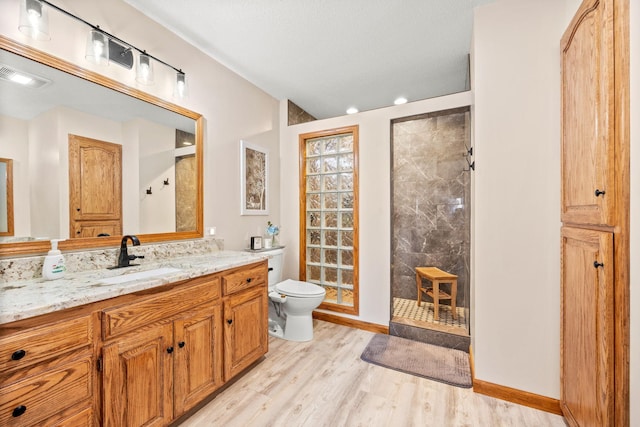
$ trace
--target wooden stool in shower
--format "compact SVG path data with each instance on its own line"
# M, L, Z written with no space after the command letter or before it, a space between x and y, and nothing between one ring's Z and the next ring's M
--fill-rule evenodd
M451 300L451 310L453 318L457 319L456 303L457 289L457 276L446 272L434 267L416 267L417 302L417 306L421 305L422 291L433 299L434 305L434 320L439 320L439 300ZM451 283L451 293L449 294L440 289L441 283ZM427 279L432 283L432 288L422 287L422 279Z

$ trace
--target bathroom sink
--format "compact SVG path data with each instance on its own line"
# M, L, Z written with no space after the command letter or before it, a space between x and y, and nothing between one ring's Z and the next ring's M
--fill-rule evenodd
M155 269L143 271L132 273L124 274L117 276L106 278L100 279L100 283L111 284L118 284L136 280L153 278L170 274L176 273L182 271L181 269L169 267L164 267Z

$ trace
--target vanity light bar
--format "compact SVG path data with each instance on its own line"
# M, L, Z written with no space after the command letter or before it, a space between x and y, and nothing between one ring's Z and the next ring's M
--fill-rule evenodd
M45 4L54 9L74 19L83 23L88 26L93 30L101 33L108 37L109 41L109 60L129 69L133 68L133 55L132 50L136 51L147 59L151 59L172 69L176 72L176 85L180 86L185 84L185 73L181 70L135 46L101 29L98 25L94 25L75 15L57 6L46 0L30 0L29 4L38 3ZM185 94L183 90L178 90L176 94L182 98ZM41 9L41 15L44 16L44 14Z

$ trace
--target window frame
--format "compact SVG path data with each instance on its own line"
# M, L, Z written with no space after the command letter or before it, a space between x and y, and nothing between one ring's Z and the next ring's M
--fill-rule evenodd
M307 173L306 163L307 159L307 140L349 134L353 135L353 211L353 291L353 305L346 305L338 303L323 301L318 308L336 312L355 315L359 315L359 147L359 125L354 125L300 134L299 139L299 217L300 221L299 238L300 245L299 264L299 280L307 282L307 187L306 183Z

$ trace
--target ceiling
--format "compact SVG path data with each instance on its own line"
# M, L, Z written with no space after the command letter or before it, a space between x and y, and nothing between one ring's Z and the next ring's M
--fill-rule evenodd
M405 96L410 102L467 90L469 85L468 58L471 43L473 8L494 0L197 0L125 0L125 1L277 99L289 99L318 119L340 116L350 107L365 111L392 105L396 98Z

